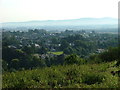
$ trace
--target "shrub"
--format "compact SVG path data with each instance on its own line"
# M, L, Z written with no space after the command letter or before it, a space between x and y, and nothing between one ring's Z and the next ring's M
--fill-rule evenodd
M101 75L88 73L86 75L85 73L82 77L82 82L89 85L97 83L100 84L103 80L105 77Z
M75 54L70 54L72 55L68 55L65 59L64 64L84 64L85 62L86 61L81 58L78 58L80 57Z

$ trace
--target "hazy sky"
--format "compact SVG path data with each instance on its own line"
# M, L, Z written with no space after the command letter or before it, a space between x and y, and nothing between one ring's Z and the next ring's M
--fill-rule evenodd
M92 17L98 18L103 17L110 17L117 18L118 16L118 1L120 0L0 0L0 22L16 22L23 21L40 20L50 20L73 19L79 18Z

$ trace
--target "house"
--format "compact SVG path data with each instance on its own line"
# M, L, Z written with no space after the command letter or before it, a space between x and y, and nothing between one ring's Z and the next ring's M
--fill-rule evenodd
M97 53L101 53L105 51L104 49L97 49L96 53L97 51Z

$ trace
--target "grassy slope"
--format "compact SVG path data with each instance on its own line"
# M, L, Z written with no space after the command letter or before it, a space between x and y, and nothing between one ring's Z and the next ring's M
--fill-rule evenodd
M114 88L118 87L118 77L117 75L113 76L110 72L114 70L115 71L119 70L118 69L117 67L113 67L113 66L115 63L116 62L112 62L108 63L98 64L78 65L74 65L60 66L56 66L44 68L31 70L20 71L9 73L7 72L3 74L3 88L14 87L21 87L26 88L24 87L31 88L66 88Z
M51 53L55 55L59 55L63 54L63 51L58 51L60 52L49 52L47 53Z

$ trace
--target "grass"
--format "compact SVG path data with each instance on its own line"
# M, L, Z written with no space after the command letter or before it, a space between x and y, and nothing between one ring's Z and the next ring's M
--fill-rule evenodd
M63 51L58 51L60 52L49 52L47 53L51 53L55 55L59 55L63 54Z
M113 62L109 62L111 63L94 64L82 65L78 65L74 64L74 65L59 66L55 66L43 68L31 70L18 71L14 72L7 72L2 75L3 79L2 87L5 88L117 88L118 86L118 79L119 77L117 75L113 76L110 72L114 70L118 70L118 68L112 66L116 63Z

